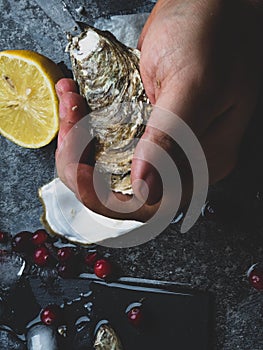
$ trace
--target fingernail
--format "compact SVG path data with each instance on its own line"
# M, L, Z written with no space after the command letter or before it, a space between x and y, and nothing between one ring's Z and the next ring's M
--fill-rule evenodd
M57 84L59 83L55 84L55 89L58 97L60 98L62 94L62 91L59 85Z
M145 203L147 200L149 192L149 188L147 184L144 180L140 179L137 179L133 181L132 184L133 191L138 199L143 203Z

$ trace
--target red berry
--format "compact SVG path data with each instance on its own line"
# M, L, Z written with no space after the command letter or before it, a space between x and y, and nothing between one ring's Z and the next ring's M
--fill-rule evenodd
M74 264L64 264L58 265L58 273L60 276L61 277L66 279L67 278L71 278L75 277L79 274L79 270L77 266L73 263Z
M42 322L47 325L52 325L57 324L61 321L62 317L62 314L61 309L58 305L52 304L50 305L49 305L41 311L40 317Z
M100 278L105 279L109 277L112 273L112 265L108 260L104 259L100 259L98 260L97 260L94 266L94 273Z
M260 291L263 291L263 267L257 264L251 266L247 273L248 278L251 285L256 289Z
M33 247L32 240L32 233L28 231L22 231L15 235L12 239L12 249L16 252L21 252L19 253L27 252L27 253L32 251Z
M133 307L127 314L129 320L133 325L137 327L141 324L143 317L142 309L139 307Z
M8 240L8 233L3 231L0 231L0 243L6 243Z
M58 258L61 262L65 262L69 260L74 257L74 252L72 248L70 247L62 247L64 248L60 248L57 253Z
M84 257L84 261L87 266L94 267L94 265L96 261L98 258L98 254L95 252L91 253L89 253Z
M48 239L48 235L46 231L44 229L40 229L36 231L35 231L32 237L32 241L34 245L40 245L44 244L47 240Z
M51 257L50 253L46 247L44 246L37 248L34 253L34 260L35 264L40 265L38 266L43 266L47 265L50 261Z

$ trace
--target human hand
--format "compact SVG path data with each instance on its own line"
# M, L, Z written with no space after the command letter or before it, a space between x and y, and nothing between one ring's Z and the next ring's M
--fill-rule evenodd
M138 47L141 51L140 69L142 78L146 91L151 103L162 107L176 114L190 126L198 138L205 153L209 171L210 183L214 183L221 179L231 172L237 160L239 148L246 127L254 111L258 96L260 80L262 76L262 48L257 13L249 1L195 0L159 0L148 19L140 38ZM179 161L178 148L172 140L160 131L165 128L176 128L176 120L171 126L165 126L166 121L157 114L153 113L145 132L136 148L134 160L132 166L132 180L141 179L147 182L150 191L147 203L156 203L162 195L160 179L154 173L150 164L156 158L156 154L151 147L145 147L145 141L149 140L163 147L173 158L178 163L180 169L185 171L187 164ZM192 181L191 176L184 176L184 190L187 199ZM145 162L137 158L149 160Z
M181 117L196 133L206 154L210 173L210 181L215 182L230 172L237 158L239 144L255 105L259 83L260 59L257 55L257 34L253 19L242 7L236 14L232 6L225 8L220 1L168 1L160 0L150 16L143 31L139 44L141 51L141 73L147 93L152 103L171 111ZM163 147L184 172L184 201L186 202L191 189L191 176L175 142L159 130L176 129L176 122L164 126L165 122L158 113L153 113L143 136L136 149L132 165L132 178L135 195L134 200L130 202L130 213L123 213L113 206L116 198L127 203L131 198L105 190L103 200L98 198L93 185L93 166L89 162L89 156L92 152L91 147L87 149L81 163L77 165L74 156L74 140L64 137L87 112L87 107L83 98L77 94L77 88L73 81L64 79L57 84L60 107L61 123L59 135L59 146L56 158L59 176L87 207L106 216L147 221L159 207L162 194L162 184L157 172L150 165L158 155L149 147L145 147L145 141L149 140ZM135 184L138 179L143 179L149 188L143 191ZM245 16L252 22L244 28L242 20ZM63 152L59 151L63 139ZM235 13L235 21L233 24L233 13ZM147 202L140 206L146 198ZM71 108L78 105L78 109Z
M121 219L133 219L141 221L146 221L155 213L159 206L159 203L152 205L143 204L135 197L124 195L110 191L98 173L94 176L95 172L93 154L94 156L94 146L93 142L86 142L89 138L88 132L85 126L86 117L88 114L88 107L86 101L78 92L78 88L75 82L71 79L62 78L56 85L56 89L59 100L60 128L58 136L58 144L56 154L56 165L58 174L60 178L75 194L80 201L90 209L105 216ZM96 184L93 182L96 178ZM123 211L124 205L125 201L125 208Z

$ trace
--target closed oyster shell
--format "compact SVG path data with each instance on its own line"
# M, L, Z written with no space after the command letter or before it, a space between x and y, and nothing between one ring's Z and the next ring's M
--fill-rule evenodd
M102 324L98 330L96 336L94 344L94 349L97 350L123 350L123 347L118 336L112 327L108 324Z
M90 124L92 136L96 137L97 141L96 148L96 165L99 171L106 174L110 174L110 186L113 191L132 194L132 190L130 178L131 163L136 145L143 132L151 110L140 75L139 66L140 52L136 49L128 48L117 40L111 33L102 31L88 26L79 36L71 37L68 47L71 59L73 74L79 86L80 92L86 99L91 110L90 117Z

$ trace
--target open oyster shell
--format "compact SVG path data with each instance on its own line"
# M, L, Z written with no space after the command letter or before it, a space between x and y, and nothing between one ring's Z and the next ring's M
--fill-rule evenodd
M122 44L109 32L105 32L88 26L79 36L70 37L67 49L70 54L74 76L79 86L80 92L86 99L91 111L90 116L91 134L97 139L96 150L96 164L100 173L111 174L110 185L113 191L132 194L132 190L130 178L131 163L135 147L144 130L151 111L151 107L143 86L139 70L139 64L140 52L136 49L129 48Z
M100 243L110 238L116 238L140 227L145 224L134 220L122 220L112 219L98 214L92 211L85 206L78 200L73 192L65 186L58 177L51 182L43 186L39 190L39 196L44 208L44 212L41 218L42 224L46 227L49 232L62 236L72 242L84 245L95 243Z

